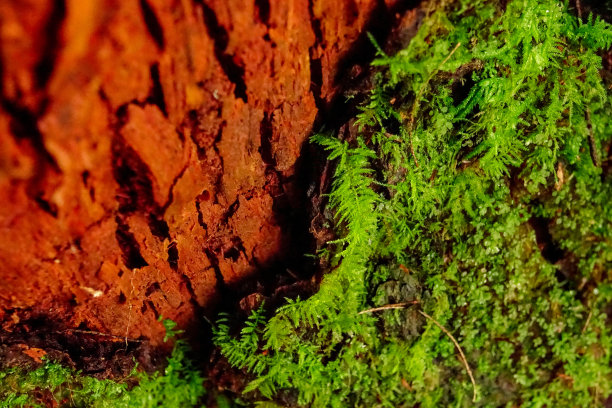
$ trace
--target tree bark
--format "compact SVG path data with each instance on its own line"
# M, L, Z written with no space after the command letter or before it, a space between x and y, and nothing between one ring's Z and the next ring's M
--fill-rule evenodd
M6 332L33 321L54 328L79 328L160 343L165 329L155 320L161 315L184 326L217 303L221 293L273 264L285 261L292 238L287 214L300 206L301 186L296 185L296 161L317 120L331 105L356 45L365 48L364 31L371 24L385 24L400 2L367 0L170 0L66 0L30 1L10 0L0 2L0 322Z

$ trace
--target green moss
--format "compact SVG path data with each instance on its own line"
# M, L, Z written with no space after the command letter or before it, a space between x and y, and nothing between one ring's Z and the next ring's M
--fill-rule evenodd
M612 26L594 18L581 23L557 0L513 0L504 9L495 2L460 0L433 4L419 31L407 48L390 57L379 50L377 83L358 117L359 135L356 140L340 140L332 135L316 135L313 140L328 150L337 167L330 199L341 239L329 244L335 265L311 299L290 301L266 321L263 310L255 312L238 337L231 336L228 319L220 321L215 334L216 342L233 365L245 368L255 376L245 391L270 399L293 396L297 405L323 407L471 406L472 384L451 340L439 327L416 312L423 309L458 339L476 378L479 406L599 406L612 392L610 358L612 339L605 311L612 300L612 187L601 166L611 143L611 97L599 74L602 64L597 52L612 46ZM421 303L408 309L359 314L365 308L415 300ZM548 230L551 240L541 252L532 224Z
M205 393L204 380L186 355L189 346L181 339L175 341L174 348L163 373L157 372L153 374L138 372L134 369L130 375L122 381L100 380L47 360L37 369L29 371L18 368L13 368L0 372L0 407L41 407L52 401L60 406L73 407L189 407L202 406L200 401ZM164 325L167 329L167 338L172 337L179 332L171 330L176 326L170 320L164 320Z

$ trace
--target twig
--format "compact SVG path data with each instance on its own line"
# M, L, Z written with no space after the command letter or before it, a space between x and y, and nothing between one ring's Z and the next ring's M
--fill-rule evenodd
M462 349L458 342L450 332L436 320L422 310L417 310L420 314L431 321L449 337L459 352L460 358L465 367L473 386L473 402L475 402L477 397L477 388L473 373L469 365ZM362 314L393 309L400 309L408 307L412 305L421 303L417 300L413 301L386 305L361 311L357 314Z
M462 361L467 371L471 381L473 385L473 402L475 402L477 397L476 383L472 372L470 368L466 358L459 344L449 331L432 317L426 313L421 310L417 311L426 318L430 320L438 327L451 339L458 351L460 355Z
M440 69L451 57L455 52L461 45L461 42L458 42L451 52L449 54L438 67L436 70L436 71ZM432 74L431 76L433 76Z
M60 334L66 333L66 332L82 334L99 336L100 337L106 337L119 340L119 341L123 341L125 338L125 336L119 336L101 332L89 330L76 329L72 329L68 328L60 331L55 331L55 333ZM142 343L143 340L128 338L128 341Z
M133 305L132 298L134 291L134 286L133 281L136 269L134 268L133 267L130 280L130 284L131 288L129 297L130 305L129 303L128 314L128 321L126 326L125 337L125 345L127 351L128 343L128 336L130 328L132 315L132 311Z
M592 310L589 310L589 312L587 316L587 318L581 332L581 334L584 334L589 324L590 320L592 316Z
M582 19L582 11L581 2L580 0L576 0L576 7L578 16L581 21Z
M410 306L415 304L419 304L420 303L417 299L413 301L393 304L390 304L365 310L364 310L358 313L359 315L369 313L385 310L396 309L402 309Z

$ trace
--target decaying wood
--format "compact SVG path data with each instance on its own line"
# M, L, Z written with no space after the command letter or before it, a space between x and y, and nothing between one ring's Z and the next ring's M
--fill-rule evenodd
M28 2L11 0L0 2L0 298L0 322L5 332L32 320L63 330L71 328L160 343L165 331L156 318L161 315L176 321L181 328L216 302L224 288L229 288L283 258L291 238L278 213L300 204L295 185L295 163L321 109L327 108L337 93L339 79L350 49L372 19L390 15L400 1L350 0L192 0L68 0Z

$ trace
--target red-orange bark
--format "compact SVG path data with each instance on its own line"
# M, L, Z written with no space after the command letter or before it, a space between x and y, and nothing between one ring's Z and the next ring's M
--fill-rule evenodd
M145 337L158 344L165 330L155 319L160 314L185 326L199 310L217 302L219 285L231 286L283 257L288 232L275 211L279 202L292 202L296 160L321 108L329 105L336 94L343 61L374 12L386 11L396 1L354 0L46 0L4 0L0 5L0 323L7 332L27 319L43 319L59 327L75 327L133 338Z

